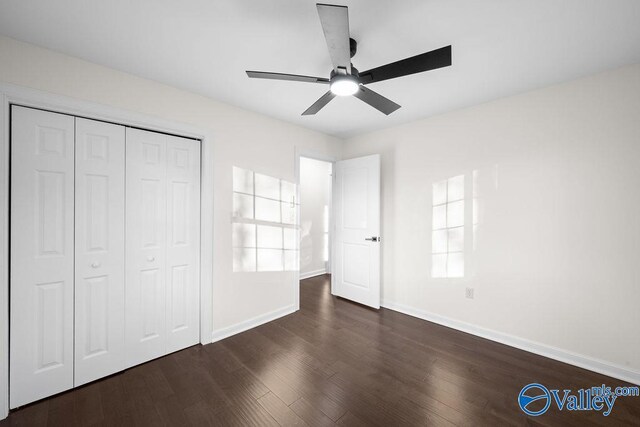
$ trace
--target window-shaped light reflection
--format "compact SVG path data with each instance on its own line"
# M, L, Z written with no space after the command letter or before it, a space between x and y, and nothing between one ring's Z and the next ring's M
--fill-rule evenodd
M279 249L263 249L259 248L257 251L257 271L261 272L278 271L284 271L283 258L283 250Z
M464 227L458 227L454 228L447 229L448 233L447 252L464 252Z
M478 245L478 227L480 215L479 212L479 170L473 170L472 175L472 246L474 253L477 249Z
M255 195L259 197L267 198L275 200L281 200L280 195L280 179L257 173L255 173Z
M281 222L281 211L280 206L281 202L256 196L255 199L255 219L258 220L279 223Z
M447 224L447 208L446 204L439 206L433 206L433 220L432 218L433 225L433 229L435 230L439 229L446 228Z
M435 278L451 278L464 277L464 236L465 214L465 181L464 174L447 179L432 184L432 264L431 275Z
M447 277L454 278L459 278L464 277L464 253L449 253L447 261Z
M233 247L238 248L256 248L256 225L248 223L232 223L232 241Z
M283 249L283 228L281 227L268 226L262 225L257 225L257 247L264 248Z
M434 230L432 236L432 253L436 254L439 253L446 253L448 245L448 232L445 228L441 230Z
M296 185L292 183L282 180L281 183L281 196L280 200L284 202L288 202L292 205L296 203Z
M432 277L437 278L447 278L447 253L443 254L432 254Z
M464 225L464 200L453 202L446 205L447 211L446 228L459 227Z
M297 250L283 250L284 258L284 271L296 271L299 269L298 252Z
M433 192L432 197L434 206L445 204L447 201L447 180L437 182L433 184Z
M248 248L233 248L233 272L256 272L256 249Z
M299 239L298 234L298 230L293 228L283 228L283 240L284 246L283 244L284 249L289 250L298 250L298 243Z
M297 205L289 202L281 202L282 223L287 224L297 224Z
M233 213L235 217L250 219L254 218L254 196L238 193L233 193Z
M299 239L297 213L298 209L297 196L297 186L293 183L273 177L234 167L233 172L233 219L232 226L233 272L265 272L294 271L299 269L298 243Z
M254 193L254 175L252 171L247 170L235 167L233 167L233 191L236 192L253 195Z
M460 175L447 180L447 202L452 202L464 199L464 175Z

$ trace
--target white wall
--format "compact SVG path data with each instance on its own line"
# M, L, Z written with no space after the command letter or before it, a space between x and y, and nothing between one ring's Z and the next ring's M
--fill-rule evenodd
M635 65L350 139L343 150L343 159L374 153L382 153L383 211L383 299L385 305L547 352L598 365L598 360L611 368L611 372L639 382L640 378L640 190L640 65ZM466 176L465 247L466 271L463 279L431 279L432 183L461 174ZM477 172L479 220L475 251L472 242L472 172ZM465 287L475 288L475 299L465 299Z
M335 138L231 106L194 94L4 37L0 37L0 82L24 86L190 125L210 132L214 137L214 259L210 261L214 266L213 311L212 319L214 335L220 337L247 321L265 319L272 313L295 308L294 273L233 273L231 243L232 187L232 166L237 166L295 182L294 166L296 148L304 148L336 157L340 150L340 141Z
M310 277L314 275L326 273L326 266L324 254L325 248L324 238L325 234L325 216L330 212L331 190L331 163L309 158L301 157L300 162L300 223L301 227L300 234L301 238L300 249L300 278Z

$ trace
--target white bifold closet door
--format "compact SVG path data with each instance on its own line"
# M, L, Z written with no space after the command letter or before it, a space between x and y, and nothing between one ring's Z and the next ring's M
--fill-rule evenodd
M105 122L76 118L75 221L75 387L124 369L125 272L125 127Z
M26 108L13 106L11 110L11 174L10 315L10 407L14 408L73 387L74 275L74 117Z
M199 342L199 307L200 145L198 141L135 129L128 128L126 136L126 251L127 255L126 278L126 328L127 366L132 366Z
M167 343L166 352L169 353L200 343L200 166L200 141L172 136L166 136L167 170L167 221L166 234L167 256L166 321Z
M12 110L11 143L10 407L14 408L86 383L199 342L200 154L199 141L34 109L14 106Z

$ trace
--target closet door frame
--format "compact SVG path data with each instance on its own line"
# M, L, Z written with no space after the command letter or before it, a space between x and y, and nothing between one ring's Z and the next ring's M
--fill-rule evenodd
M95 103L83 101L16 85L0 83L0 419L6 418L9 410L9 240L10 233L9 224L10 141L11 105L18 105L127 126L200 140L201 160L200 191L201 206L200 241L200 344L211 344L213 327L212 318L213 263L214 257L213 246L214 238L213 233L214 213L213 190L213 147L214 135L208 130L177 122Z

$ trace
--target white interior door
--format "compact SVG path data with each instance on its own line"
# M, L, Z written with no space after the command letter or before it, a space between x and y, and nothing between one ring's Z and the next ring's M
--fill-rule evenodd
M200 145L199 141L171 136L167 136L167 285L166 289L167 313L167 352L173 352L198 343L200 339L199 332L199 288L200 208Z
M124 245L125 159L125 127L103 122L77 118L76 125L75 249L75 387L124 369L124 283L125 249Z
M127 128L126 133L126 306L126 330L127 366L132 366L166 354L166 234L167 215L166 166L166 136L159 133Z
M335 183L333 191L335 235L334 242L334 265L332 277L332 290L335 295L376 308L380 308L380 158L378 154L364 157L336 162L335 167Z
M13 106L11 112L11 177L10 334L10 407L14 408L73 387L73 346L74 244L74 117L32 109Z

